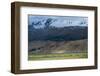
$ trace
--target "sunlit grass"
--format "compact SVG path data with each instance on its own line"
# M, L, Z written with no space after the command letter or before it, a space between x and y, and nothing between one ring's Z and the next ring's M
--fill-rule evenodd
M33 54L29 54L28 59L29 60L55 60L68 59L77 59L84 58L88 58L88 54L86 53L67 53L63 54L51 54L39 55Z

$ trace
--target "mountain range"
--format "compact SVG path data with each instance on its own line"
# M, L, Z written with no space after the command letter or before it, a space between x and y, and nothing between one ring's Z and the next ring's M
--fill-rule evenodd
M54 41L69 41L76 40L87 39L88 35L88 27L86 26L73 26L61 27L59 28L54 26L50 26L42 28L38 28L38 29L35 28L31 25L29 25L28 28L28 39L29 43L31 41L47 41L45 40Z

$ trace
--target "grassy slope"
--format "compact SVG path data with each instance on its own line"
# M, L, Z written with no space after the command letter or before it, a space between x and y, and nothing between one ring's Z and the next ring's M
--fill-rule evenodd
M29 56L28 59L31 60L50 60L54 59L52 60L59 59L70 59L83 58L87 58L87 39L85 39L83 40L69 41L64 41L60 42L50 41L44 42L46 41L37 41L29 43L29 50L33 48L40 48L40 51L36 53L32 51L29 52Z

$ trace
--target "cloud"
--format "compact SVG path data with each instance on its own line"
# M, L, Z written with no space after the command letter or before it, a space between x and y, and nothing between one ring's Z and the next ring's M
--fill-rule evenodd
M38 27L44 27L44 25L47 19L50 18L54 20L55 20L51 25L51 26L60 27L73 26L87 26L88 24L88 17L72 16L49 16L35 15L29 15L28 18L28 25L32 25L32 23L36 23L41 25L37 26ZM39 22L41 23L38 23Z

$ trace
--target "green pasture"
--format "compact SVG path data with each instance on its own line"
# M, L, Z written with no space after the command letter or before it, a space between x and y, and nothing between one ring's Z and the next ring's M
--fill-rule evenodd
M35 54L30 54L29 52L28 59L29 60L54 60L67 59L77 59L84 58L88 58L88 54L86 53L71 53L57 54L47 54L43 55L39 54L41 55Z

